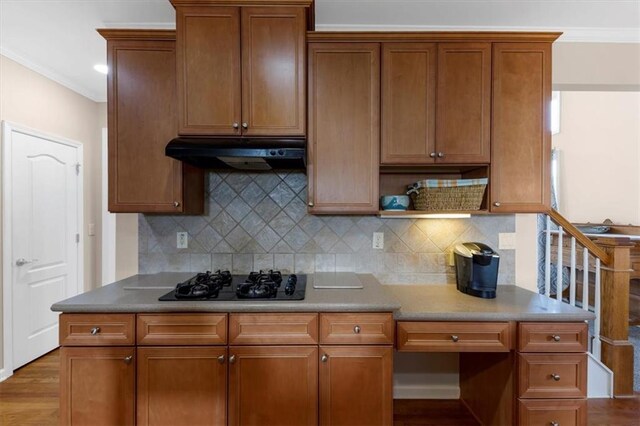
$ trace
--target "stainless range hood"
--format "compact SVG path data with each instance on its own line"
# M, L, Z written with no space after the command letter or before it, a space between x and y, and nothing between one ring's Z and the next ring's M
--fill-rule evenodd
M228 138L179 137L170 141L165 150L166 155L200 168L222 169L257 170L286 169L293 169L302 170L306 169L306 138L248 138L244 137Z

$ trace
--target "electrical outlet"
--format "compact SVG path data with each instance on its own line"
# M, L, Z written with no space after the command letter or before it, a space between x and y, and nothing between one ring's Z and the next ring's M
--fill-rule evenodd
M177 248L180 249L184 249L188 248L188 233L186 232L178 232L177 235Z
M384 233L380 232L374 232L373 234L372 247L374 249L384 249Z
M512 250L516 249L516 234L514 233L499 233L499 249L504 250Z

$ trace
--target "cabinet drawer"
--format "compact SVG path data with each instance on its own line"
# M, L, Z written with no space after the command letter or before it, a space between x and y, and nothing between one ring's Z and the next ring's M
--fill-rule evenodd
M59 321L59 341L61 346L126 346L135 344L135 314L61 314Z
M588 330L586 323L519 323L518 351L523 352L586 352L587 348Z
M329 313L325 314L320 314L320 344L393 344L394 340L394 322L392 314L388 313L356 313L352 314L342 313Z
M585 398L575 400L518 400L518 407L519 425L524 426L548 426L552 425L567 426L583 426L587 424L587 406Z
M137 344L142 345L224 345L227 341L227 314L139 314L137 318Z
M398 338L397 347L399 351L412 352L509 352L512 347L512 324L507 322L487 322L481 323L459 322L402 322L398 323Z
M229 314L229 344L240 345L269 344L318 344L318 315L300 313L290 314L262 313L260 314Z
M518 393L520 398L579 398L586 397L587 359L587 354L518 354Z

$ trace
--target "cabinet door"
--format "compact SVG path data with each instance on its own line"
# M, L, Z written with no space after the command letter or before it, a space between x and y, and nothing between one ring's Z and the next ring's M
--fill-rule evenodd
M437 52L435 43L384 43L382 49L382 143L381 164L428 164L434 162L436 79L436 68Z
M437 87L436 134L437 162L450 164L477 163L489 163L490 159L491 53L491 43L444 43L438 45L438 82Z
M308 148L309 204L311 213L374 213L378 211L379 175L379 114L380 106L379 45L374 43L310 43L309 48L309 139Z
M318 400L318 350L316 346L249 346L245 347L231 346L229 350L229 425L292 426L316 425L318 420L317 404Z
M179 133L183 135L240 135L241 105L240 27L240 13L237 7L177 7L176 14L177 67Z
M139 347L137 351L138 357L137 425L226 425L227 385L226 347Z
M491 181L491 211L496 213L515 212L546 212L550 205L550 165L551 143L549 108L551 99L551 43L494 43L493 48L493 95Z
M391 425L393 421L393 394L392 390L393 374L393 348L389 346L372 346L368 347L350 346L324 346L320 348L321 357L320 370L320 424L330 426L373 425Z
M306 20L305 9L300 7L247 7L242 9L242 134L255 136L270 135L305 135L306 112L305 103L305 76Z
M86 348L82 347L75 348L63 347L60 354L60 380L61 384L60 403L60 425L103 425L118 426L135 424L135 363L133 347Z
M152 213L197 213L203 211L204 183L202 171L186 165L165 155L165 146L176 134L175 40L137 39L127 39L108 40L108 62L112 71L108 78L109 196L109 212Z

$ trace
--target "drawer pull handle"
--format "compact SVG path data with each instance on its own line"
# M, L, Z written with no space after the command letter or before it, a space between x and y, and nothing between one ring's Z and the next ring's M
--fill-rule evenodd
M453 342L458 342L459 340L459 336L455 335L451 335L451 338Z
M131 364L133 357L134 356L128 356L124 358L125 365L126 364L128 365Z
M91 335L97 335L100 331L100 327L93 327L90 331Z
M355 334L359 334L361 331L361 327L357 325L354 328L354 332Z
M221 355L217 357L217 359L220 364L224 364L225 360L225 356L223 355Z
M323 354L321 358L321 362L325 363L328 361L328 357L329 358L327 354Z
M560 381L560 376L557 374L553 374L552 372L551 377L554 381Z
M555 342L559 342L561 339L562 338L558 335L553 335L552 337Z
M235 355L231 355L229 358L229 362L230 364L234 364L236 360L236 356Z

